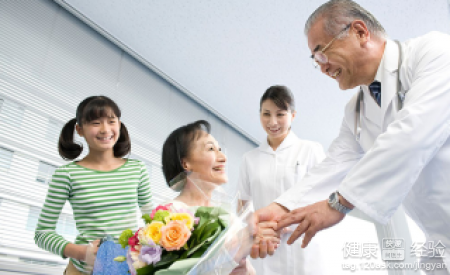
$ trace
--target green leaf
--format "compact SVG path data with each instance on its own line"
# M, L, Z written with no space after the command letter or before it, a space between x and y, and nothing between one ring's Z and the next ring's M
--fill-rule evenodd
M166 254L161 256L161 260L155 264L155 267L163 266L164 265L173 263L176 260L181 256L178 255L170 252Z
M186 257L194 257L191 255L197 254L198 250L201 250L206 251L206 250L213 241L219 236L222 231L222 230L219 226L214 233L215 234L213 234L209 236L205 235L200 243L197 244L188 251Z
M121 244L122 248L125 248L128 244L128 239L134 235L131 229L128 229L123 231L118 240L119 244Z
M191 254L190 258L200 258L205 252L208 248L209 247L200 247L197 251Z
M113 259L113 260L118 262L122 262L126 261L126 257L124 256L119 256Z
M137 275L150 275L154 274L154 266L152 265L149 265L145 266L146 267L136 269L136 271Z
M219 219L220 217L221 216L230 214L223 209L219 207L207 207L203 206L198 208L195 214L195 216L200 218L199 226L203 225L204 222L215 219Z
M144 214L143 216L142 214L142 219L144 219L144 221L147 225L148 224L152 222L152 219L149 214Z
M203 232L208 225L207 221L205 221L201 227L197 229L197 233L196 230L194 230L196 238L196 241L199 242L200 242L201 237L203 233Z
M220 228L217 228L212 235L209 236L205 238L202 242L204 244L208 245L212 243L218 236L222 231Z
M210 218L210 217L209 213L201 213L197 216L197 214L195 215L200 218L200 220L197 226L199 228L201 228Z
M187 243L188 250L183 253L180 257L180 259L191 258L195 255L199 255L199 258L209 246L219 235L225 227L222 221L219 216L222 215L227 214L227 212L221 208L215 207L199 207L196 212L194 216L201 218L198 224L194 226L194 230L190 238Z
M202 215L207 213L211 216L215 218L217 218L222 215L228 214L229 213L222 208L218 207L212 207L202 206L198 208L196 212L196 217L197 215L197 214Z
M212 243L222 232L223 230L221 228L217 228L217 229L213 235L211 235L207 241L208 243Z
M186 253L186 257L187 257L193 254L203 246L203 243L199 243L188 251L184 252Z
M166 210L157 210L153 218L154 221L159 221L165 223L165 220L164 219L170 215L170 212Z
M213 235L215 230L219 228L220 225L219 224L216 220L215 222L208 224L205 228L202 235L201 236L200 242L202 242L208 238L212 235Z

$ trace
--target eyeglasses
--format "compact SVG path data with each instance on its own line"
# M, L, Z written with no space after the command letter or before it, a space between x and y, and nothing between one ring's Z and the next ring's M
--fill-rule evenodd
M323 49L317 51L310 56L312 58L314 67L317 68L321 65L325 64L328 62L328 58L326 54L324 52L330 47L332 43L346 31L350 28L351 24L352 23L350 23L333 38Z

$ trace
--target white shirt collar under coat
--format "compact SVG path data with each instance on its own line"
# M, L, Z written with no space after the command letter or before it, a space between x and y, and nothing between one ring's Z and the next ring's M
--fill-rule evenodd
M391 100L396 94L397 73L398 67L398 60L399 52L397 44L394 41L387 39L384 52L375 77L375 80L380 82L382 87L381 96L381 109L376 103L371 95L367 85L363 85L361 86L364 92L364 98L369 100L364 100L365 114L367 118L381 127L385 111Z
M389 39L387 39L383 55L378 68L376 74L374 81L377 81L383 84L384 76L386 72L389 73L393 73L397 72L398 68L398 58L399 52L397 44L393 41ZM362 86L367 88L368 90L368 85L362 85Z
M297 142L298 140L298 138L292 130L293 129L291 129L288 134L282 142L275 151L272 148L268 143L267 138L263 141L262 141L260 147L259 145L259 150L269 153L274 154L291 146Z

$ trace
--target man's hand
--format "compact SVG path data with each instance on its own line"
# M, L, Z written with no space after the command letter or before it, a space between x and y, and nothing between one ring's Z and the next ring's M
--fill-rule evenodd
M288 212L288 210L282 206L276 203L273 203L268 206L264 208L257 210L254 214L254 222L253 220L255 242L252 247L251 254L250 254L252 258L264 258L268 255L273 255L277 244L265 238L260 239L261 235L257 236L262 233L262 227L267 233L268 227L271 223L265 223L263 222L270 222L275 221ZM275 224L272 228L273 231L275 231L277 226ZM264 223L263 227L260 226L260 224Z
M346 215L330 207L327 200L324 200L308 206L296 209L286 214L279 220L277 230L279 230L287 226L298 223L299 225L289 239L287 243L290 244L294 243L302 234L305 234L301 248L305 248L318 231L331 227L340 222Z

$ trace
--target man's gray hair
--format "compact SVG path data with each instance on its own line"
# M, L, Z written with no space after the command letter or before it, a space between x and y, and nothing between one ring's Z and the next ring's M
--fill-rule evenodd
M355 20L360 20L365 23L370 33L382 38L386 37L386 33L383 27L375 17L368 11L352 0L330 0L322 5L313 12L308 19L305 25L305 35L307 35L312 25L316 23L319 19L323 18L325 19L324 24L325 31L328 35L333 36L337 35L341 31L349 24Z

